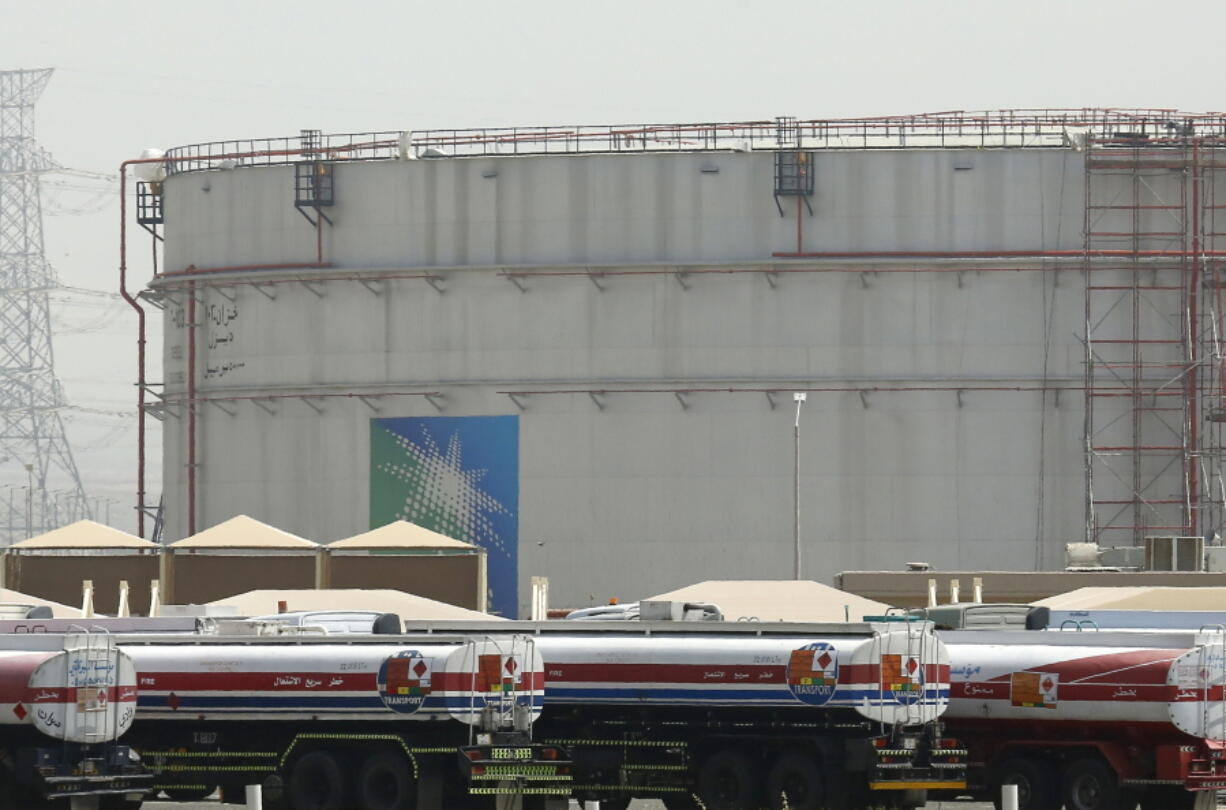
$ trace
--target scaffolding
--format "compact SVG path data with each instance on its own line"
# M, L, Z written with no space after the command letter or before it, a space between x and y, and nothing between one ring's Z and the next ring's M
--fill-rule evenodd
M1220 529L1223 515L1222 426L1226 419L1223 380L1221 264L1222 230L1215 196L1218 174L1226 168L1219 134L1199 135L1194 121L1170 121L1160 129L1089 136L1085 160L1085 420L1086 540L1104 545L1141 545L1147 535L1210 535Z

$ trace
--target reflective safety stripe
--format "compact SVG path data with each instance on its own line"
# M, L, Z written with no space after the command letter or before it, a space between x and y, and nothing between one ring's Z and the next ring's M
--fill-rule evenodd
M575 739L569 740L555 739L543 740L543 744L559 745L563 746L572 745L607 746L654 747L686 747L688 743L681 741L622 740L586 739Z
M279 756L276 752L244 752L208 751L195 752L191 751L154 751L140 750L141 758L156 757L174 758L178 757L189 758L214 758L237 757L266 758L275 758Z
M468 790L470 795L541 795L568 796L572 789L568 786L557 788L539 788L510 786L505 788L485 788L473 787Z
M570 779L570 775L559 775L557 771L559 766L553 765L511 765L488 765L484 767L484 773L473 777L484 775L528 776L526 775L546 776Z
M909 781L887 782L869 782L869 789L885 791L891 790L926 789L964 789L968 786L965 780L959 781Z

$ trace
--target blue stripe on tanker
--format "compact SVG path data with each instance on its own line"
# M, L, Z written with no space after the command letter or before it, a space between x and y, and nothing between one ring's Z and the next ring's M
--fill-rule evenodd
M641 689L632 687L624 688L574 688L546 687L547 702L554 702L589 699L647 702L662 700L685 700L697 703L732 701L741 702L775 702L781 705L792 705L801 703L778 691L746 690ZM840 690L834 698L824 705L853 707L865 699L875 705L890 703L906 704L896 700L894 691L866 690ZM924 698L929 701L947 699L951 696L948 688L924 690ZM911 697L916 693L899 693Z

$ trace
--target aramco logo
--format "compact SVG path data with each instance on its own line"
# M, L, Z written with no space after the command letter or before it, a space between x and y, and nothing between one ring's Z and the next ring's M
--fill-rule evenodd
M802 702L811 705L824 705L833 697L838 681L839 668L837 651L831 644L824 642L817 642L793 651L789 659L787 673L787 685L793 696Z
M431 661L424 658L417 650L405 650L384 661L378 673L377 686L384 704L393 711L410 714L420 710L426 697L431 691L431 680L432 672Z

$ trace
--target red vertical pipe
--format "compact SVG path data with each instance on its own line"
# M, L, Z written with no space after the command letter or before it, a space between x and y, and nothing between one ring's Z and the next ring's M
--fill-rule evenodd
M187 380L187 418L188 422L187 439L187 537L196 534L196 384L197 311L196 302L196 281L189 281L187 285L187 337L188 341Z
M146 333L145 312L137 300L126 290L126 171L130 164L144 162L154 162L150 160L130 160L122 163L119 172L120 214L120 257L119 272L121 297L137 312L138 322L138 403L137 416L138 428L137 511L137 535L143 538L145 534L145 461L146 447L145 443Z
M1198 532L1198 486L1197 463L1199 456L1198 404L1197 400L1200 371L1197 367L1198 357L1198 301L1200 282L1200 187L1199 144L1194 141L1192 149L1191 251L1192 257L1191 275L1189 287L1189 372L1185 378L1185 386L1189 425L1189 436L1188 445L1192 455L1187 459L1188 503L1188 522L1191 536L1196 536Z
M796 253L803 253L803 240L802 217L802 201L799 195L796 198L797 202L796 207L797 222L796 227Z

